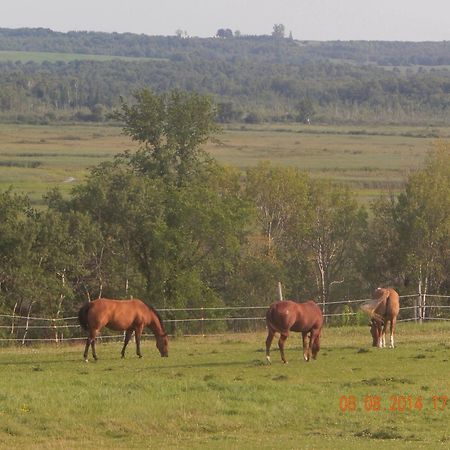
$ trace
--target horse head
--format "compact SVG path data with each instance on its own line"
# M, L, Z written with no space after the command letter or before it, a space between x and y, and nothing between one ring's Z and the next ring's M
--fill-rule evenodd
M164 333L164 334L156 336L156 345L161 355L161 357L168 357L168 338L166 333Z
M378 325L376 320L374 319L372 319L369 323L371 335L372 335L373 341L372 345L373 347L377 347L379 338L379 333L380 333Z

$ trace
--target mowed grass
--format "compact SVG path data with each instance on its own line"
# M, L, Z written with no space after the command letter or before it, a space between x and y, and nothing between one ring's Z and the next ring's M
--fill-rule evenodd
M308 172L314 177L329 178L349 185L358 195L362 202L368 202L382 193L398 192L411 172L420 167L427 153L438 138L449 139L450 128L404 127L338 127L287 125L282 127L257 125L259 126L227 126L216 140L207 144L206 149L221 163L244 169L255 165L262 161L270 161L274 164L297 167ZM72 186L83 181L89 169L127 149L136 150L137 144L122 134L121 127L102 124L40 126L2 124L0 128L0 190L12 186L15 190L27 193L34 203L39 203L44 193L57 185L65 193L69 192Z
M0 448L223 448L355 449L366 448L447 448L450 444L450 400L444 408L442 398L449 395L449 324L427 323L423 325L399 324L396 349L372 349L367 327L323 329L322 349L316 362L302 362L299 335L293 334L287 341L288 365L281 364L275 341L272 350L273 365L266 365L264 355L265 333L171 339L169 358L160 358L152 340L143 342L143 360L136 357L131 343L126 360L119 359L120 343L98 344L99 362L83 363L82 345L54 347L0 349ZM412 397L413 406L402 411L391 409L397 396ZM380 410L365 410L364 403L367 396L380 396ZM356 410L342 411L342 396L356 398Z

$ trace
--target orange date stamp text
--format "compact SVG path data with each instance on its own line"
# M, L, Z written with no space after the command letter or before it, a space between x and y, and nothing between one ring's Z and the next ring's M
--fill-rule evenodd
M402 395L397 394L386 397L375 395L367 395L359 397L352 395L341 395L339 399L339 409L343 412L363 411L372 412L385 411L394 412L403 412L428 410L443 411L447 408L448 400L448 396L444 395L436 395L426 398L420 396Z

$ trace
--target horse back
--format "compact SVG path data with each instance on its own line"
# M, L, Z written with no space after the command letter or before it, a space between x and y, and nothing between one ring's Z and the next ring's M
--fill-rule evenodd
M374 297L375 299L379 298L379 303L374 312L381 317L386 320L390 320L395 317L399 314L400 305L399 298L399 294L392 288L378 288L375 292Z
M389 295L387 301L388 303L386 312L390 319L396 317L399 313L400 306L399 295L394 289L390 288L389 289Z
M299 332L308 332L314 329L320 330L323 325L323 316L322 312L318 306L314 301L308 301L304 303L299 303L288 300L283 300L272 304L269 308L266 314L267 325L275 331L280 332L296 331Z
M124 330L141 325L145 325L151 320L149 308L140 300L136 299L128 300L119 300L102 298L89 302L90 306L88 312L88 321L90 326L98 329L105 326L113 330Z

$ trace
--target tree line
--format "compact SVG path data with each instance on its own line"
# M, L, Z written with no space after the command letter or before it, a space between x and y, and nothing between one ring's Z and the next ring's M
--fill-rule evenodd
M261 121L344 122L424 123L448 123L450 112L450 79L448 43L348 42L309 42L271 36L247 36L216 38L186 38L174 36L150 36L129 34L84 32L58 33L43 29L0 30L0 50L60 52L109 55L116 60L107 61L87 61L75 60L68 62L28 62L12 61L0 63L0 120L51 122L55 120L74 120L101 121L106 119L109 112L120 104L120 96L130 102L134 91L146 86L159 93L174 89L211 95L218 106L217 117L220 122L241 121L252 123ZM136 61L120 60L122 56L135 57Z
M27 311L31 306L34 313L53 317L72 316L83 301L101 296L116 298L139 297L156 307L235 306L265 305L275 300L277 281L283 281L285 297L297 299L314 298L325 303L326 312L331 311L332 301L365 297L377 285L390 285L405 293L450 293L450 144L438 142L423 167L408 178L404 189L398 196L382 197L367 208L359 205L351 189L328 181L314 179L299 169L280 167L264 162L242 173L233 168L221 166L201 148L218 131L213 104L209 97L177 90L161 94L143 88L136 93L133 102L123 101L113 118L124 123L124 132L140 145L136 152L126 151L94 168L85 182L75 187L67 199L56 189L45 195L46 208L38 210L31 208L27 197L7 190L0 193L0 312Z

